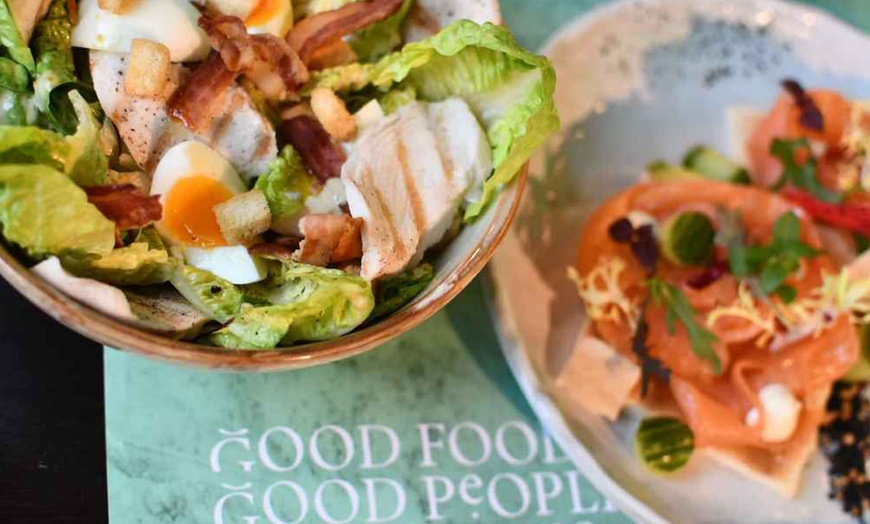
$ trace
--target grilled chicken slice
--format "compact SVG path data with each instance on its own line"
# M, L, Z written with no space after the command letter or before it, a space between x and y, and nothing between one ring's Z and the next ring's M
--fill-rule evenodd
M194 133L167 115L167 102L189 72L184 66L174 65L170 70L168 83L163 95L153 98L128 96L124 88L124 76L128 67L127 54L93 51L90 54L90 63L95 88L101 105L114 123L135 160L149 173L154 169L165 151L178 143L193 139L202 141L221 153L240 173L249 178L265 173L269 162L277 156L277 147L274 129L271 124L256 108L244 89L235 85L219 95L223 100L215 104L212 116L202 132Z
M361 275L369 280L395 274L419 262L427 250L439 242L451 226L464 198L474 195L492 171L491 150L483 130L466 103L458 98L434 104L412 103L367 128L360 137L342 171L351 216L363 219L362 237L363 251Z

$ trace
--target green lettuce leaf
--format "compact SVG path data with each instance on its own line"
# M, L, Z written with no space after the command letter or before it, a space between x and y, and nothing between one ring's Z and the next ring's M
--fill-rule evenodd
M225 323L233 319L239 312L242 302L242 292L234 285L208 271L179 263L170 277L171 284L189 301L199 310L218 322Z
M68 94L72 105L79 116L80 123L74 135L64 137L54 132L34 127L0 126L0 163L30 163L43 164L68 174L79 186L91 186L105 183L108 170L108 161L101 148L100 135L100 127L89 106L78 92L73 91Z
M556 79L554 69L547 58L535 55L519 46L506 28L488 23L480 25L466 19L453 24L434 36L422 41L408 44L400 51L387 56L371 68L347 66L327 70L315 75L308 90L321 85L340 91L357 90L366 85L372 85L385 91L399 83L414 88L419 98L428 101L437 101L456 96L464 98L482 122L493 150L494 173L485 184L481 198L466 209L465 221L472 221L484 211L503 187L514 179L537 147L541 145L547 136L559 129L560 123L553 99Z
M374 299L371 284L359 277L348 275L341 271L291 263L282 265L281 271L266 284L260 285L257 294L268 299L274 306L256 307L246 304L233 322L211 339L211 343L238 348L272 349L281 344L289 345L301 341L319 341L333 339L348 333L363 323L370 315L374 307Z
M28 93L30 89L30 76L26 68L20 64L8 58L0 57L0 88L17 93Z
M6 89L0 88L0 125L19 126L33 125L37 123L39 115L33 102L33 97L31 93L19 93Z
M435 276L434 267L430 264L426 263L378 283L375 295L376 306L371 316L372 319L378 319L389 315L399 310L410 302L431 283Z
M7 0L0 0L0 42L5 48L11 58L31 72L35 71L35 66L34 59L28 44L24 40L13 16Z
M37 163L44 164L65 172L81 186L104 184L108 170L108 161L102 151L100 139L100 127L89 106L78 92L69 92L71 103L79 117L79 125L74 135L65 137L53 132L35 127L0 126L0 163Z
M34 86L36 107L47 117L53 129L66 134L72 133L76 125L76 112L66 93L74 89L91 90L80 82L76 74L71 45L72 24L70 20L66 0L52 0L47 16L35 26L33 44L36 60Z
M258 178L255 187L263 192L269 205L273 220L273 228L277 231L286 230L291 227L299 212L303 210L305 201L311 192L312 178L304 166L300 156L293 147L288 145L284 147L277 158L270 163L267 173Z
M0 166L0 222L3 226L3 235L10 242L20 246L31 258L40 259L50 255L63 255L69 252L107 256L112 252L115 242L115 225L101 214L99 210L88 202L86 194L64 174L48 166L11 164Z
M396 13L388 18L359 31L352 36L349 41L350 46L363 62L372 62L380 59L393 51L403 43L403 39L401 31L402 25L407 17L410 10L415 0L404 0L403 4Z
M114 250L109 255L102 257L72 255L65 257L62 261L65 268L77 276L91 278L116 286L149 285L168 282L172 276L176 266L176 259L170 257L168 252L163 249L152 249L147 242L134 242L128 246Z
M389 115L393 113L401 107L417 100L417 95L416 90L410 87L398 88L390 91L381 98L379 102L385 115Z
M78 122L75 133L65 138L65 142L70 146L70 152L68 158L68 173L74 181L80 185L85 186L100 185L106 182L108 171L108 159L103 150L102 144L101 125L89 105L78 91L70 91L68 97L73 108Z

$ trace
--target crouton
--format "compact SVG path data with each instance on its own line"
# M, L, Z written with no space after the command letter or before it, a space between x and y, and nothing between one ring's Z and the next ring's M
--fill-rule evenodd
M246 193L240 194L221 204L216 205L213 209L224 238L231 245L246 245L270 228L272 218L266 197L262 191L256 189Z
M327 132L336 139L343 141L349 141L355 138L358 132L356 122L341 99L331 90L326 88L317 88L312 91L310 104L315 115Z
M135 5L140 0L98 0L98 5L100 9L116 14L121 14L125 12Z
M169 49L162 44L144 39L133 39L132 48L129 60L129 65L125 78L125 90L130 96L145 97L156 97L161 96L167 85L169 72L171 66Z

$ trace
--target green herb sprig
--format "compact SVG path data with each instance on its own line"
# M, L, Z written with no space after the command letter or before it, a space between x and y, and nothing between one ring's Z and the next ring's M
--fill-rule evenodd
M774 226L772 242L766 245L747 246L738 235L733 235L729 240L729 263L732 274L739 278L756 279L758 287L764 295L777 295L786 304L791 303L796 298L797 292L793 287L784 284L785 280L799 269L801 259L818 256L819 251L800 241L800 221L793 212L787 212L778 219Z
M841 203L843 199L843 194L830 190L822 185L817 178L818 165L812 154L809 141L805 137L791 140L777 139L772 140L769 153L779 159L783 166L782 177L773 188L777 190L789 182L795 186L805 189L818 199L824 202L835 204ZM798 155L802 153L807 154L807 160L799 164Z
M648 280L648 286L655 305L666 308L666 320L669 333L674 334L676 327L676 322L679 321L685 329L690 341L691 348L694 354L710 363L714 373L718 375L722 372L721 362L713 346L718 340L714 334L696 321L696 312L686 296L680 289L657 277L653 277Z

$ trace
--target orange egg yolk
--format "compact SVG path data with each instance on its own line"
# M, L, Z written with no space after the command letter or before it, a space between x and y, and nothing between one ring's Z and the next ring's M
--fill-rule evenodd
M245 21L246 26L262 25L270 21L274 16L279 8L279 4L278 0L261 0Z
M178 242L188 246L207 247L224 246L228 244L222 234L212 207L230 199L233 195L224 185L210 177L199 175L179 179L167 193L164 205L163 225L168 235Z

